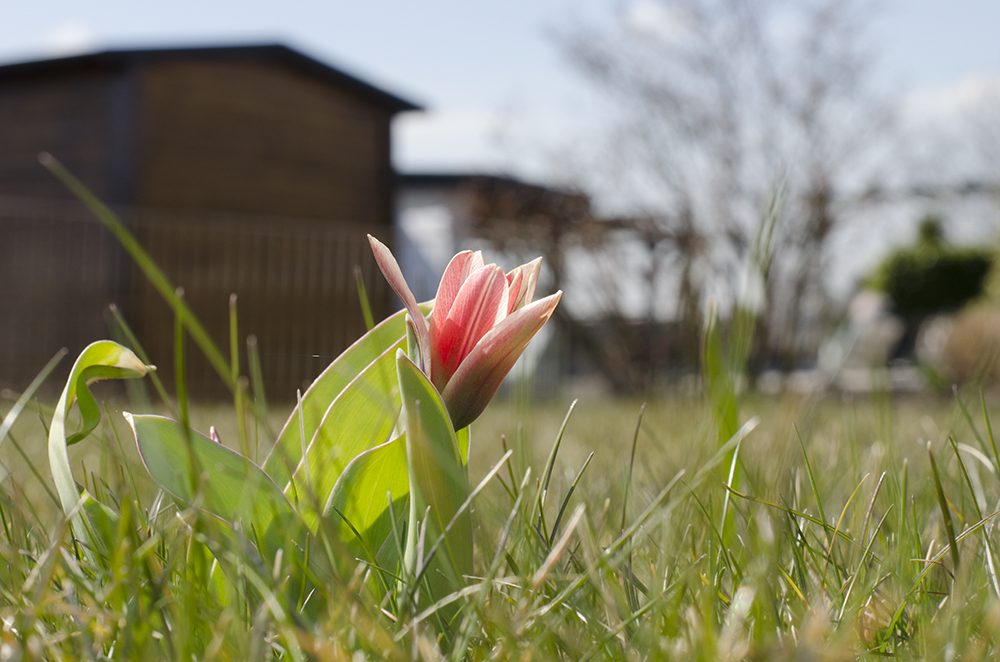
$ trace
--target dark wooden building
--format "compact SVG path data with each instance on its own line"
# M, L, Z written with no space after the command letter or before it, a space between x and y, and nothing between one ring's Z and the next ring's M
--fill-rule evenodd
M50 152L99 196L112 205L174 283L184 288L186 297L219 345L228 350L228 299L237 292L241 336L257 334L269 396L287 400L365 329L354 280L354 265L361 266L376 319L396 305L369 255L365 233L392 240L393 180L390 158L390 122L395 114L419 107L285 46L264 46L111 51L0 67L0 386L21 389L61 346L77 352L90 341L108 336L106 305L117 302L151 358L168 376L173 362L172 313L108 234L36 160L40 151ZM193 357L189 364L190 386L199 393L219 392L220 383L205 362Z

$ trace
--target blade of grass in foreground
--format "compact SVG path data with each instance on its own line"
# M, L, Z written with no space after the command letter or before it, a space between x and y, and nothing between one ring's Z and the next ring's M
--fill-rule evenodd
M26 405L62 359L69 351L65 348L61 348L49 361L33 380L28 387L18 398L14 405L0 424L0 445L1 445Z
M939 474L930 442L926 445L932 471L932 475L941 513L943 518L951 552L953 563L953 570L957 571L959 564L959 557L953 525L947 503L947 499L944 493Z
M717 306L713 304L709 309L705 323L702 342L702 370L705 386L717 428L719 444L722 445L736 434L738 427L739 408L733 374L730 370L724 353Z
M237 294L231 293L229 301L229 319L230 363L233 382L237 385L234 391L234 404L240 448L242 454L246 457L251 457L247 435L243 401L246 394L246 380L240 380L239 342L237 308Z
M574 400L569 407L561 425L545 465L542 487L537 496L531 517L531 521L538 520L536 526L543 539L548 538L547 527L544 517L544 507L549 485L557 454L560 447L570 418L576 406L578 401Z
M47 152L42 152L38 157L41 164L51 172L75 195L84 203L115 237L136 263L178 317L182 319L185 327L226 385L232 390L238 388L232 377L231 367L200 322L183 299L177 295L176 288L115 214L57 160Z
M141 344L115 304L110 304L109 310L120 332L132 350L144 364L152 364L148 356ZM147 373L164 406L175 416L177 415L173 404L159 376L154 372Z

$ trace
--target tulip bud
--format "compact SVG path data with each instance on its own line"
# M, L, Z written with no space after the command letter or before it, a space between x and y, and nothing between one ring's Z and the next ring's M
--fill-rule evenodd
M407 353L440 392L456 430L465 427L481 414L531 339L550 317L561 296L561 291L533 303L533 298L541 263L541 257L506 274L494 264L485 264L481 252L463 251L453 258L444 272L429 320L422 315L395 259L388 248L369 235L369 239L377 262L387 280L402 300L408 312Z

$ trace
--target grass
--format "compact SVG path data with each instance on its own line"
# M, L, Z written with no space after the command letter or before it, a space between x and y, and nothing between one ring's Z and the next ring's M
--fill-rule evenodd
M72 449L74 469L96 496L121 511L115 547L93 564L81 553L53 500L44 449L46 412L23 414L0 454L10 473L0 494L0 546L7 564L0 566L0 659L531 659L535 660L702 659L850 659L890 655L904 659L978 659L997 655L1000 615L993 534L1000 487L983 407L975 393L967 394L969 418L950 400L904 398L748 399L741 421L758 421L739 444L740 471L731 481L719 449L708 405L700 398L664 397L649 400L639 424L641 402L605 399L577 404L566 422L567 402L521 407L500 400L473 427L472 480L479 481L509 446L515 454L475 500L476 574L456 602L459 611L448 637L434 637L429 613L392 617L365 590L365 567L331 547L338 574L324 590L327 599L311 612L283 602L281 568L248 568L237 598L227 603L215 587L210 563L215 556L245 558L241 550L221 548L211 533L219 523L195 509L179 507L155 489L139 463L116 400L109 400L100 433ZM197 406L190 409L194 428L217 427L224 442L238 439L230 408ZM549 456L565 420L561 441L548 476Z

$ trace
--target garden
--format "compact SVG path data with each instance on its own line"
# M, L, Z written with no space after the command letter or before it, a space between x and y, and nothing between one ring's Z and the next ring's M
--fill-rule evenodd
M898 395L885 386L864 394L756 394L741 383L755 320L742 308L729 326L710 314L702 330L701 374L698 392L536 401L522 388L490 404L505 377L559 304L560 293L535 298L539 260L506 272L468 250L451 259L433 302L417 303L387 246L371 237L372 255L405 309L371 326L287 407L267 405L256 364L240 365L237 301L230 301L231 347L217 348L178 292L117 217L50 156L43 162L99 217L175 313L175 386L169 392L122 319L120 342L98 338L78 356L56 355L20 393L9 393L0 435L4 471L0 502L2 659L534 660L984 658L996 655L1000 609L995 533L1000 497L1000 459L993 429L998 402L974 385L950 392ZM185 355L204 353L232 394L225 405L194 401L184 390ZM62 360L73 363L58 400L39 397Z

